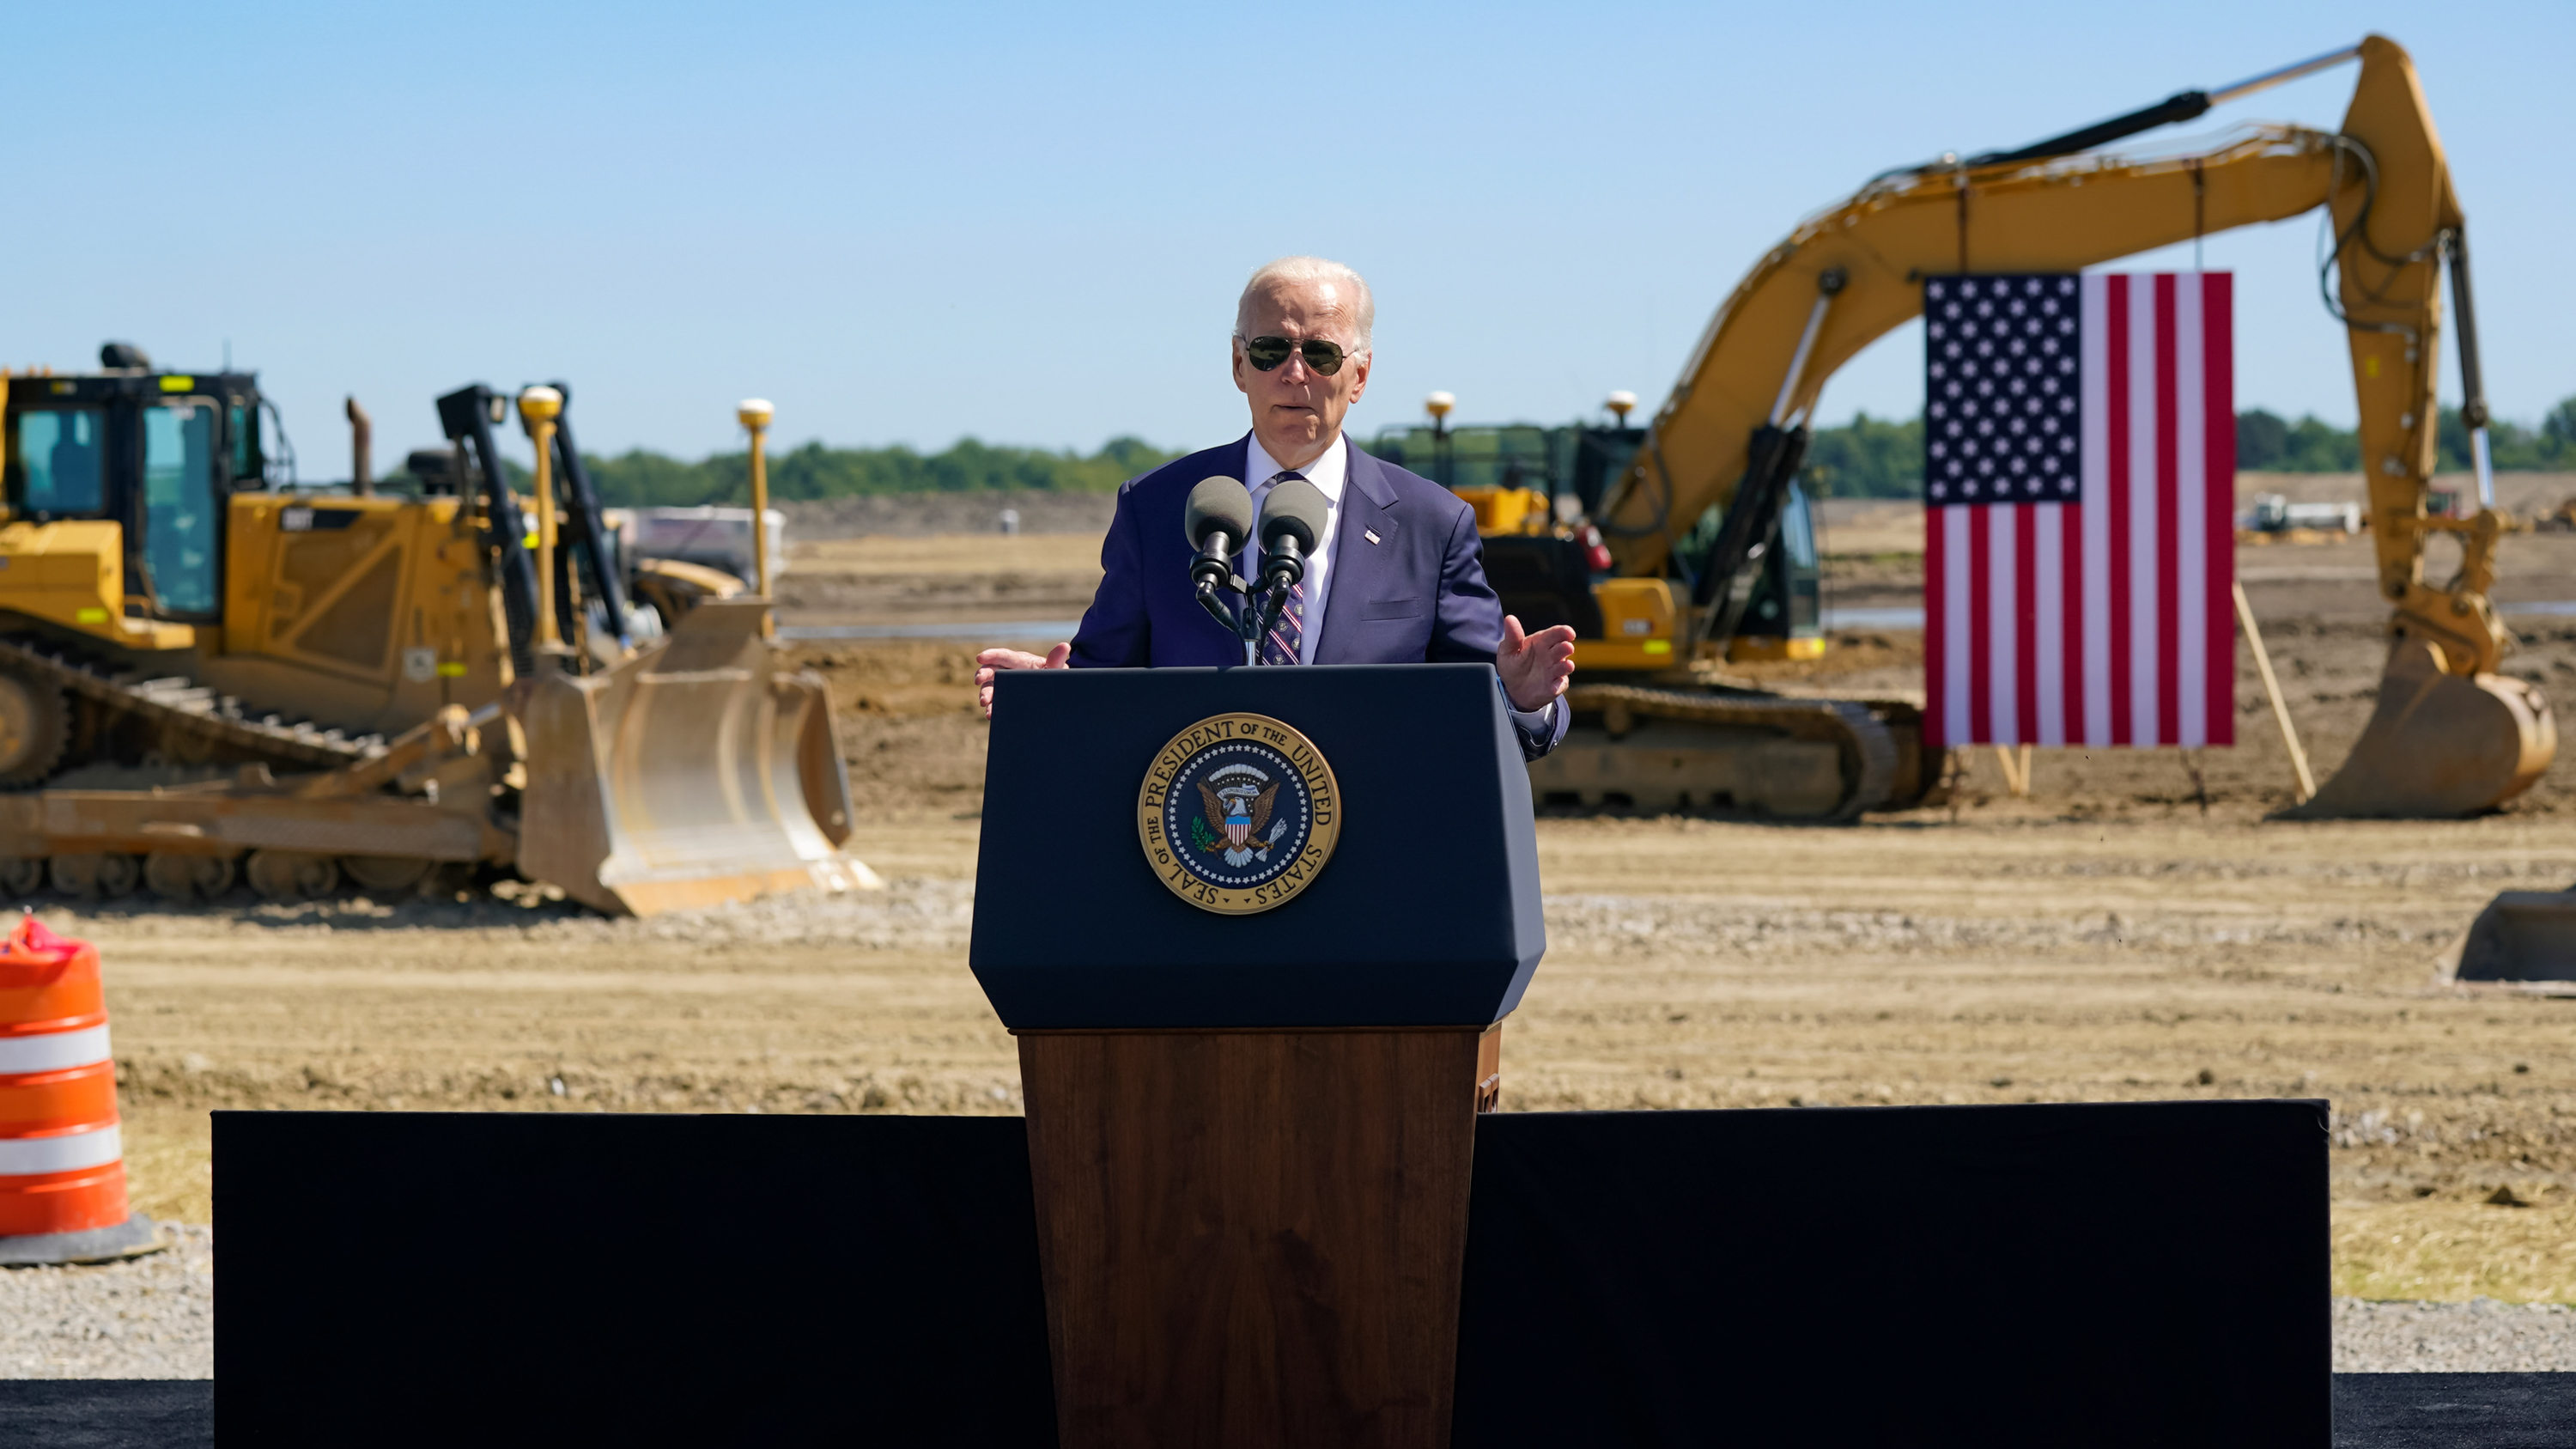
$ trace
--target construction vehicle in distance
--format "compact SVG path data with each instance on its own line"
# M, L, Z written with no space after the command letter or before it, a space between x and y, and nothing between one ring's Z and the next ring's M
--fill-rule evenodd
M2362 505L2352 501L2325 503L2293 503L2280 493L2258 493L2249 510L2237 518L2233 536L2238 547L2328 545L2343 542L2366 529L2368 520ZM2438 506L2443 497L2437 493L2428 498L2428 515L2444 516L2449 510Z
M1614 424L1447 426L1448 394L1429 399L1432 424L1383 430L1368 451L1451 487L1476 510L1486 575L1503 608L1531 630L1565 624L1576 629L1575 729L1562 749L1532 766L1534 793L1546 804L1734 811L1787 819L1849 819L1863 811L1920 804L1939 783L1937 769L1925 772L1916 699L1801 697L1757 687L1725 666L1753 661L1812 660L1825 656L1817 537L1810 498L1793 476L1782 493L1771 536L1746 549L1720 600L1719 575L1707 565L1724 531L1725 509L1712 502L1677 539L1669 560L1677 579L1621 575L1596 523L1606 488L1628 470L1647 432L1624 424L1632 395L1612 394ZM1730 627L1694 627L1682 616L1717 600L1726 604Z
M2463 217L2412 64L2397 44L2374 35L2357 46L2211 92L2186 91L2152 107L2017 150L1898 167L1797 227L1726 298L1601 501L1535 532L1501 512L1480 515L1491 569L1518 578L1552 580L1560 619L1578 624L1575 726L1566 744L1532 770L1540 794L1667 808L1719 804L1791 818L1842 819L1919 800L1941 773L1923 746L1919 707L1906 701L1798 698L1731 687L1718 675L1794 497L1812 414L1827 378L1874 339L1923 312L1923 281L1943 274L2068 272L2219 231L2326 208L2332 229L2330 310L2349 334L2382 595L2392 604L2392 648L2373 717L2343 768L2296 812L2304 816L2452 817L2491 808L2531 785L2555 754L2554 718L2537 688L2497 672L2513 641L2489 603L2497 539L2510 523L2493 505ZM2213 149L2151 160L2099 154L2110 142L2202 115L2213 105L2357 58L2360 78L2340 131L2255 124ZM2439 281L2448 264L2481 506L2466 519L2426 509L2435 455ZM2436 532L2457 537L2463 564L2441 584L2424 579L2425 540ZM1681 546L1714 509L1715 535L1695 562ZM1507 550L1539 557L1495 567ZM1589 558L1596 530L1608 558Z
M2561 500L2558 505L2539 514L2530 525L2534 532L2553 533L2576 532L2576 496Z
M666 553L652 551L670 536L636 528L639 511L606 506L600 509L596 544L586 540L563 567L574 571L563 587L581 599L582 615L576 627L590 654L611 665L630 647L660 636L700 602L758 592L749 583L750 566L734 567L729 555L685 548ZM458 446L414 450L406 460L405 473L426 492L452 494L469 485L461 482ZM623 634L608 621L609 602L594 577L602 568L622 582ZM783 531L775 550L783 553ZM587 489L586 471L580 488Z
M2354 502L2294 503L2278 492L2256 494L2251 510L2240 526L2247 531L2270 534L2305 532L2346 536L2362 532L2366 524L2362 506Z
M1577 630L1577 668L1610 671L1668 667L1670 642L1650 638L1646 618L1666 590L1651 581L1605 577L1613 562L1596 528L1583 521L1599 508L1605 484L1628 468L1645 430L1615 424L1449 426L1447 394L1434 394L1432 424L1384 429L1366 445L1371 454L1430 478L1460 495L1476 510L1487 577L1504 607L1530 631L1567 624ZM1807 492L1793 480L1782 508L1776 547L1758 552L1758 572L1738 630L1724 645L1728 662L1821 658L1825 652L1815 525ZM1710 519L1675 550L1686 572L1696 574L1715 533ZM1634 406L1633 394L1618 393L1608 403L1614 415Z
M729 574L753 592L768 592L752 576L755 570L749 508L699 505L608 509L608 521L620 536L621 545L633 558L684 562ZM786 556L785 515L774 508L766 511L767 557L774 574Z
M539 445L534 527L509 483L495 440L513 399L478 384L439 399L448 467L415 454L416 492L381 493L367 479L364 412L352 405L358 460L348 487L296 488L270 464L256 375L159 372L138 349L111 343L96 374L8 376L0 417L0 788L0 887L23 897L49 884L74 896L118 896L143 885L180 900L221 894L239 875L269 898L321 897L345 879L382 894L485 870L511 869L604 911L645 913L803 886L870 885L867 867L839 852L852 820L821 679L785 670L766 636L768 600L709 579L670 620L628 606L622 567L566 424L522 407Z

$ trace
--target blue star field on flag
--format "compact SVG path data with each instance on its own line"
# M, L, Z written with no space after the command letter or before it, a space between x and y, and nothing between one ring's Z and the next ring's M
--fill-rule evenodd
M2077 277L2067 274L1938 276L1925 280L1926 372L1925 503L1933 505L2079 501L2081 493L2080 312Z

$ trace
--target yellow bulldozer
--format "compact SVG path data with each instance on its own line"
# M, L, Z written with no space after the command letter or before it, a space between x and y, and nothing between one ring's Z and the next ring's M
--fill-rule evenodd
M411 489L379 492L369 481L362 410L352 483L322 490L292 486L290 453L253 373L158 371L137 348L110 343L96 372L0 377L0 889L112 898L145 886L170 899L206 899L242 880L270 899L319 898L346 882L382 895L509 870L606 912L647 914L794 888L874 885L867 867L840 851L853 822L822 680L786 669L770 637L768 601L686 568L630 570L619 561L561 409L564 388L532 388L517 400L538 454L533 509L514 491L496 444L514 399L478 384L440 398L445 467L419 455ZM626 592L641 581L659 609L633 607Z
M2381 595L2391 605L2391 650L2373 719L2343 766L2298 813L2310 816L2453 817L2492 808L2535 782L2555 753L2554 719L2540 690L2497 671L2513 641L2489 602L2498 538L2511 524L2493 505L2463 215L2411 61L2395 42L2373 35L2356 46L2212 91L2186 91L2154 106L2017 150L1896 167L1801 225L1756 265L1709 322L1670 395L1643 429L1584 429L1567 450L1577 507L1562 516L1532 498L1478 497L1489 570L1508 609L1577 627L1576 725L1565 746L1532 771L1542 793L1657 808L1717 803L1789 818L1839 818L1916 803L1940 776L1921 744L1919 708L1907 700L1794 697L1727 685L1722 668L1740 634L1780 632L1748 617L1787 517L1804 521L1795 485L1823 384L1866 345L1923 311L1923 280L1943 274L2069 272L2219 231L2325 209L2332 242L2323 300L2350 340ZM2258 123L2206 151L2133 161L2098 149L2280 83L2358 59L2357 89L2337 132ZM2442 517L2426 508L2436 451L2439 283L2448 266L2480 497L2470 517ZM2463 562L2448 581L2425 579L2425 542L2438 532L2455 536ZM1694 554L1681 546L1712 515L1717 527Z

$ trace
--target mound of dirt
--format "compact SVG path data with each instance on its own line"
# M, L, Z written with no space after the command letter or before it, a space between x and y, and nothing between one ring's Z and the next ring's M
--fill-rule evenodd
M798 645L792 655L794 665L821 673L830 687L836 718L836 736L848 773L853 802L861 819L927 812L972 815L981 812L987 726L975 704L973 646L947 641L901 641Z

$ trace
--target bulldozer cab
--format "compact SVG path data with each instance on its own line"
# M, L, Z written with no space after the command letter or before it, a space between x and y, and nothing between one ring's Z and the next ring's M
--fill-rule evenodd
M223 601L225 498L236 489L264 487L267 466L254 373L182 374L133 367L88 374L15 378L6 381L4 470L0 470L8 520L42 524L88 520L114 523L121 533L126 616L190 623L214 622Z

